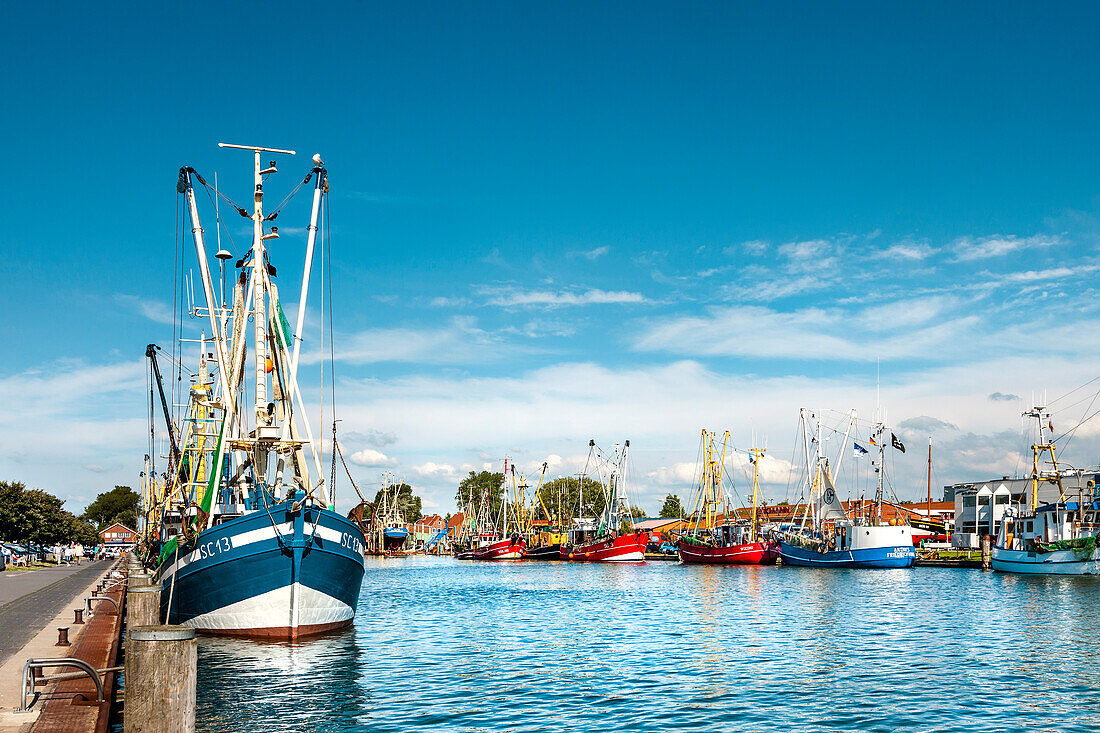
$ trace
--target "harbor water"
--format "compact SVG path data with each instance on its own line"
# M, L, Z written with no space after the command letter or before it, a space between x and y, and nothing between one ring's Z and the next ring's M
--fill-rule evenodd
M894 731L1055 731L1100 729L1100 578L1019 576L959 569L821 570L789 567L683 566L668 562L616 565L523 562L480 563L419 557L369 560L354 628L295 644L203 637L199 651L198 721L201 731L648 731Z

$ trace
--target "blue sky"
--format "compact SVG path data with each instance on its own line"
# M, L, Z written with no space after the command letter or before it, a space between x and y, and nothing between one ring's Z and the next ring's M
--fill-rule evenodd
M104 7L62 3L46 13L27 3L2 7L5 175L0 198L5 360L0 365L0 474L65 495L76 509L113 483L136 483L147 434L144 344L171 345L176 170L190 163L240 201L247 199L249 162L214 145L223 140L295 148L268 191L290 190L320 151L331 172L337 374L345 440L365 484L387 467L404 476L445 512L459 474L510 454L530 468L555 455L553 472L575 471L589 441L633 440L638 500L653 511L667 490L686 494L700 427L732 430L739 448L766 437L774 461L766 477L771 498L784 498L799 406L874 412L877 368L889 420L910 443L937 437L936 484L1011 473L1019 468L1023 404L1045 393L1051 399L1096 376L1098 186L1096 6L1005 4L737 4L669 3L279 4ZM284 236L272 254L287 293L296 291L308 202L302 196L283 215ZM924 461L912 450L895 465L900 496L922 493ZM1097 464L1100 442L1091 423L1080 429L1065 454L1077 466ZM1074 397L1055 421L1073 425L1087 408ZM248 227L226 220L237 246L247 246Z

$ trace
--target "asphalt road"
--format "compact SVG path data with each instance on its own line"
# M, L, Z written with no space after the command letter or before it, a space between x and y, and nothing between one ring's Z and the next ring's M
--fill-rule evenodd
M11 655L17 652L49 622L58 615L77 593L89 585L109 568L113 560L105 559L95 562L85 562L81 565L63 566L44 568L31 572L0 572L0 664L4 663Z

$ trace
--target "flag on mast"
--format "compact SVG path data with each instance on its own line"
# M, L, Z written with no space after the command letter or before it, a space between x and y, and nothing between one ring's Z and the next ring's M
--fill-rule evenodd
M897 438L895 434L891 433L891 438L892 446L901 452L905 454L905 448L903 443Z

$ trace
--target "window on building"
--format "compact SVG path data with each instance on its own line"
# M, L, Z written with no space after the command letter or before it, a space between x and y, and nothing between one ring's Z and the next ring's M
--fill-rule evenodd
M994 505L1004 505L1010 503L1010 496L1007 494L999 494L994 496Z
M964 495L962 501L962 506L965 508L971 508L975 506L975 495Z
M964 521L962 525L962 532L965 534L975 534L977 531L977 523L972 521Z
M977 502L979 506L986 506L990 505L990 501L991 497L990 495L977 495Z

